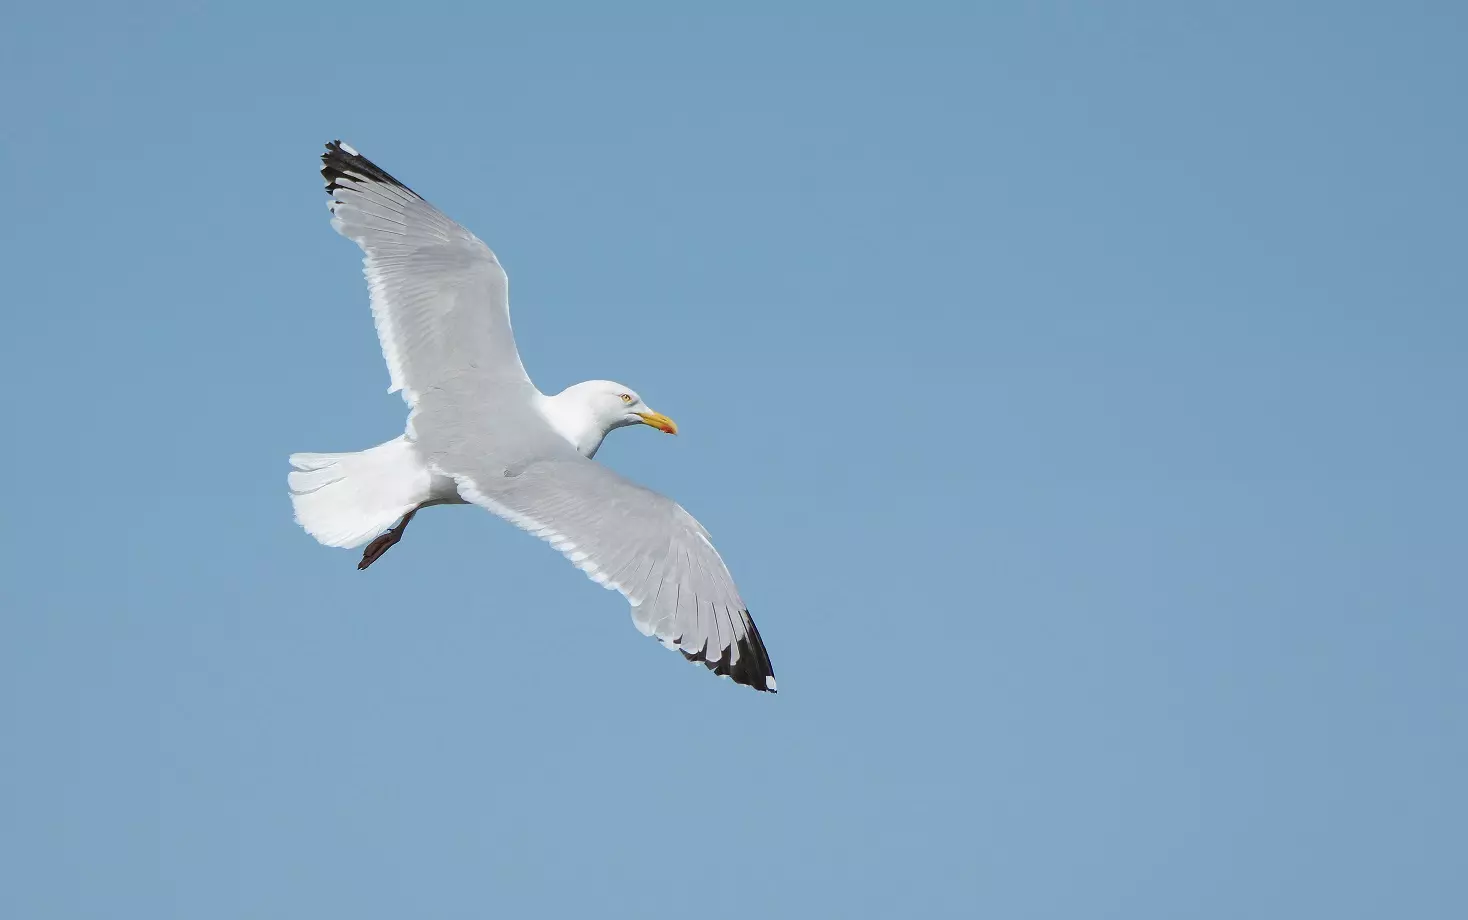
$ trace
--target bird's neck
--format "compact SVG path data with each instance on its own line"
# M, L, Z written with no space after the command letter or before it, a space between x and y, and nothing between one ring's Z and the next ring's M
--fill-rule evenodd
M574 392L568 391L550 396L542 395L536 404L537 408L553 429L581 454L589 458L593 457L610 429L600 421Z

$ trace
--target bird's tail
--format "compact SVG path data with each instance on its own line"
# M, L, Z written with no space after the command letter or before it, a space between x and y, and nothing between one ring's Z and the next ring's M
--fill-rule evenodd
M426 498L425 475L405 439L399 438L365 451L349 453L296 453L288 458L294 470L287 476L296 521L318 541L328 546L355 547L378 535Z

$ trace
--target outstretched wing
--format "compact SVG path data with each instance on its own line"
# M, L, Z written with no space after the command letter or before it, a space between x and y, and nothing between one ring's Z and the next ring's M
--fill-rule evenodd
M770 660L758 631L707 531L677 503L577 454L531 407L509 399L485 403L486 384L470 373L426 394L415 414L415 441L432 468L457 480L459 494L550 543L593 580L628 597L637 629L716 672L759 690L774 692L777 686Z
M593 580L628 597L637 629L719 674L759 690L777 690L771 663L758 631L707 531L680 504L634 483L601 465L576 456L534 462L509 477L477 471L456 474L461 495L550 543Z
M408 405L416 407L420 393L469 369L503 383L524 384L529 382L515 346L508 311L507 277L492 251L484 243L348 145L333 140L321 159L335 230L362 247L374 320L391 378L390 392L401 390Z

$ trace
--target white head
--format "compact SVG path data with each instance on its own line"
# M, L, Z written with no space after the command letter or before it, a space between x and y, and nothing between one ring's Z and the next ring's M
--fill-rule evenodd
M634 425L647 425L669 434L677 434L677 427L673 420L647 406L636 392L628 387L611 381L593 380L573 385L546 400L546 414L553 427L586 456L593 456L606 434L612 429Z

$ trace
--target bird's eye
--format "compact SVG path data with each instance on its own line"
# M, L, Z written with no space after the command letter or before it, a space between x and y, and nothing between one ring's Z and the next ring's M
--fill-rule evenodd
M633 397L629 394L624 393L620 395L620 399L625 403L629 404L633 402Z

